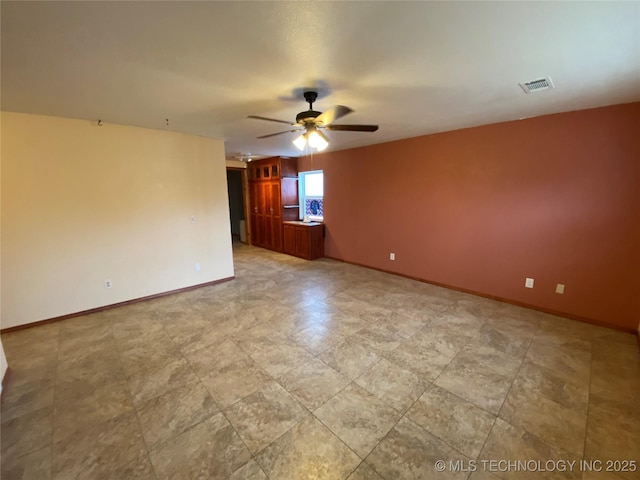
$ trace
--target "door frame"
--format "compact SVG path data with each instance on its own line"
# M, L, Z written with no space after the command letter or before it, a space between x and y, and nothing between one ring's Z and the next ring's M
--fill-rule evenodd
M242 176L241 183L243 202L243 207L245 226L245 236L248 245L253 245L253 238L251 234L250 219L249 217L250 213L250 202L248 184L247 168L235 167L231 167L227 166L226 169L228 171L240 171Z

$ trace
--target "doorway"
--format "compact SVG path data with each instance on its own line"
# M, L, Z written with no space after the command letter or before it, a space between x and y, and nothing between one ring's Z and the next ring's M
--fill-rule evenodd
M244 169L227 168L227 180L230 218L232 241L233 243L238 242L247 243L247 236L245 190L245 173Z

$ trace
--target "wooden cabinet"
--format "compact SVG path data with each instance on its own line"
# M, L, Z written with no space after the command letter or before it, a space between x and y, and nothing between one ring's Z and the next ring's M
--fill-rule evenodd
M258 246L282 252L283 248L283 220L297 220L299 209L298 202L297 169L296 159L284 157L272 157L251 162L248 167L248 172L250 188L250 208L251 244Z
M298 173L297 168L297 159L286 157L271 157L266 159L255 160L250 163L247 168L249 181L260 181L279 180L282 178L297 178Z
M292 225L285 223L283 226L283 252L291 255L295 255L296 228Z
M324 256L324 224L316 222L311 222L307 223L296 221L288 221L283 224L284 253L311 260Z
M251 208L250 208L251 244L311 260L324 256L324 224L316 222L304 223L299 221L297 164L295 159L283 157L274 157L250 162L248 169Z

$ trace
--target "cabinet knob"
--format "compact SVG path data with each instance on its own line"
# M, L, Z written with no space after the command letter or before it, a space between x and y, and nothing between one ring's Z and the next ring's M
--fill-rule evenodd
M273 208L270 208L270 213L273 213Z

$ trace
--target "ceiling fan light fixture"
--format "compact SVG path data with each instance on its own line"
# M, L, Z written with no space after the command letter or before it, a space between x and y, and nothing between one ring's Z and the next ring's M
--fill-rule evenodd
M328 147L329 143L327 137L320 130L316 130L318 137L316 149L320 152L324 150Z
M303 151L307 145L311 148L316 150L320 152L326 149L329 144L325 136L319 131L313 127L308 127L306 132L302 134L293 140L293 144L301 151Z
M320 140L320 138L318 134L315 130L313 130L308 133L308 142L310 147L313 148L317 148L319 144Z
M316 147L316 149L319 153L327 148L329 144L324 139L320 138L320 142Z
M318 151L322 151L327 148L328 142L322 133L318 131L316 127L309 127L307 131L307 140L310 147L315 149Z
M307 134L302 134L293 140L293 144L301 151L303 151L307 142L307 140L305 136Z

